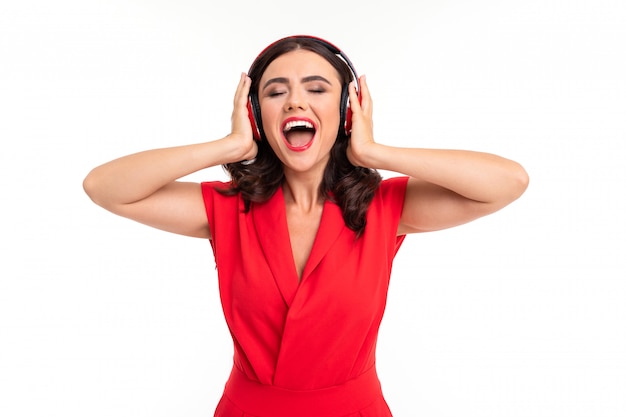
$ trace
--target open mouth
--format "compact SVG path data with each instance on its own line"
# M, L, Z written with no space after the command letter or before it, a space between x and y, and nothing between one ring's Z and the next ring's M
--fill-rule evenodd
M309 148L312 144L315 137L316 131L314 123L310 119L292 118L288 118L283 125L283 137L288 148L294 151L303 151Z

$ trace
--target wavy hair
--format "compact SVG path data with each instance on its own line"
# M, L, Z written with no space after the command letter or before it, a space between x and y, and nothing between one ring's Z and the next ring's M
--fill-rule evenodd
M359 236L365 231L366 217L367 210L382 179L376 170L352 165L347 158L348 137L343 126L339 126L337 138L332 148L319 190L320 196L334 202L340 207L345 224ZM227 195L234 195L240 192L244 202L245 213L249 211L251 203L261 203L267 201L284 182L283 165L265 139L260 126L262 140L257 141L258 151L255 160L230 163L223 166L232 179L230 187L218 191ZM345 90L353 78L353 73L347 63L316 38L294 36L282 39L266 48L253 63L248 74L251 79L251 91L258 92L261 77L270 63L278 57L288 52L298 49L309 50L325 58L338 72Z

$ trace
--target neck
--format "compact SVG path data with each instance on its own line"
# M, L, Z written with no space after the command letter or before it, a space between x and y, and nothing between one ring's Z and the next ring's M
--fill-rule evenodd
M289 175L285 174L285 182L283 186L283 191L286 204L296 206L305 211L309 211L315 207L317 207L323 203L320 193L321 176L315 176L307 174L295 174Z

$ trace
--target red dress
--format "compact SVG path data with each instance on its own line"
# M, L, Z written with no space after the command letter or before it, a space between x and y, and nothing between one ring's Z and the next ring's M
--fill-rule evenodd
M241 196L224 196L215 191L214 187L226 187L225 182L202 183L202 190L212 236L211 243L217 266L221 301L226 321L234 342L234 360L233 369L215 413L216 417L389 417L391 413L383 397L375 368L375 352L377 336L384 311L393 259L404 238L396 236L408 177L396 177L382 182L368 211L365 232L359 239L346 227L339 206L329 201L325 202L321 221L312 250L300 281L297 274L290 245L283 192L280 188L265 204L252 204L249 212L244 214Z

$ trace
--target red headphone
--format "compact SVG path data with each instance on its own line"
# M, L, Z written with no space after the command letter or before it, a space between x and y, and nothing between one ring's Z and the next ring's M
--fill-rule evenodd
M360 101L360 89L358 75L353 65L349 59L339 48L327 41L317 37L305 35L295 35L286 37L278 40L266 47L257 57L251 66L252 69L260 57L271 47L280 42L291 39L305 39L317 42L325 47L331 52L343 60L351 71L353 79L356 85ZM257 91L251 91L249 94L248 107L248 114L252 127L254 139L259 140L264 137L261 120L261 112ZM345 135L349 136L351 132L351 125L352 113L349 104L348 84L344 84L342 88L340 108L340 127L342 124Z

